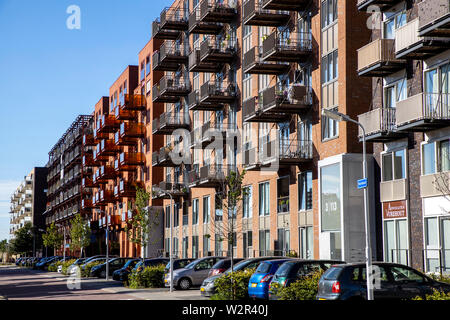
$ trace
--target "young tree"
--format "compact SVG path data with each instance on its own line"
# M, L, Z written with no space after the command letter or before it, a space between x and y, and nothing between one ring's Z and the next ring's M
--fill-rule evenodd
M133 216L129 225L127 225L125 229L129 240L133 243L138 245L143 248L144 254L141 255L142 262L144 261L146 249L151 238L154 228L158 227L160 223L160 211L150 211L149 205L150 193L136 185L136 198L134 208Z
M42 235L43 241L44 246L48 247L52 247L55 250L57 246L58 248L63 242L63 236L59 231L55 224L56 223L52 223L45 233Z
M91 230L86 220L83 219L80 214L77 214L72 221L71 231L70 229L71 242L70 246L71 250L80 250L80 259L83 255L83 249L89 246L90 244Z
M12 251L19 254L28 254L32 252L33 246L33 241L32 226L31 222L27 222L24 226L15 232L15 237L12 243Z

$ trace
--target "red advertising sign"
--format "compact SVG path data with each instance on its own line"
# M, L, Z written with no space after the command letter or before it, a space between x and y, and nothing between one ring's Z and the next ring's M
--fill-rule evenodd
M406 200L401 201L387 202L383 203L383 213L384 219L403 218L407 217L406 202Z

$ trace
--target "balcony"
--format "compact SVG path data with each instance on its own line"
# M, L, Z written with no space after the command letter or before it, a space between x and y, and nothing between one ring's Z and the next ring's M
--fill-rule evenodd
M313 88L301 85L292 85L288 87L279 86L277 85L264 90L260 95L257 103L255 98L247 100L243 103L243 113L244 121L251 122L283 122L289 120L291 114L300 114L310 109L312 105L312 89Z
M405 136L406 133L398 132L396 126L396 108L378 108L358 116L358 121L364 126L365 130L365 137L367 141L376 142L386 142L392 140L398 139ZM359 136L361 140L363 136L362 128L359 128Z
M168 7L163 10L160 15L160 25L161 29L166 30L175 30L186 31L188 28L188 10L184 10L183 8L175 7Z
M395 42L396 58L420 59L424 59L437 54L449 48L450 48L450 32L449 34L449 38L435 38L419 36L419 19L417 18L396 30L395 35Z
M259 74L280 75L285 74L289 71L290 67L289 63L267 62L262 60L261 55L262 57L262 47L254 47L244 54L243 61L243 72L251 74Z
M447 0L424 0L418 4L419 26L419 36L446 37L450 37L450 2Z
M136 197L136 193L137 187L143 188L144 184L141 182L120 180L119 184L114 188L114 194L116 198L134 198Z
M93 205L93 200L91 199L82 199L81 202L81 208L84 210L95 208L94 203Z
M155 167L175 167L179 164L175 164L172 160L171 155L173 148L172 146L166 146L161 148L160 149L160 150L153 153L152 156L152 165Z
M265 61L290 62L304 63L308 61L312 53L312 42L310 33L291 33L287 35L279 32L273 32L263 41L262 50L262 59Z
M450 115L450 94L428 93L422 93L408 98L402 101L397 102L396 110L396 122L398 130L417 132L421 132L445 127L449 125Z
M96 142L93 133L88 133L83 135L83 145L86 146L95 146L96 144Z
M100 163L94 159L93 154L91 153L87 153L83 155L82 160L82 166L85 167L95 167L99 165Z
M140 139L145 138L146 132L146 128L144 123L134 122L125 122L121 123L120 128L119 135L120 133L120 138L127 139Z
M181 129L190 129L190 123L189 116L182 113L167 112L160 115L160 119L153 119L153 134L156 135L160 134L165 135L171 135L174 130Z
M177 71L180 67L181 64L188 64L188 51L189 47L185 44L181 44L175 41L165 41L160 47L159 51L154 52L153 57L152 55L153 67L152 65L153 70L162 71Z
M94 150L93 153L93 158L95 162L100 163L105 162L109 160L109 156L100 152L101 149L100 142ZM103 141L105 140L100 140Z
M111 139L112 140L100 140L102 141L98 144L99 148L97 146L97 159L105 159L105 157L115 156L117 153L121 151L121 150L120 146L116 145L115 141Z
M357 3L357 7L359 11L363 11L367 12L370 6L374 6L374 5L381 9L382 11L387 9L388 8L393 6L398 3L399 3L403 0L358 0Z
M407 61L395 58L395 40L391 39L378 39L357 50L358 54L358 76L383 77L393 73L405 67Z
M260 4L261 0L246 0L243 5L243 21L244 25L257 26L263 26L276 27L285 26L288 22L290 20L290 16L289 12L283 11L275 11L262 9Z
M139 166L144 166L145 164L145 156L143 153L137 152L124 152L119 155L119 159L115 160L115 163L114 168L116 171L123 172L131 172L136 170L138 165Z
M216 147L215 143L219 138L223 144L224 143L226 138L227 140L227 135L233 135L236 131L236 125L233 123L229 123L215 122L207 121L202 126L195 129L191 133L191 143L190 147L198 149L212 148Z
M263 167L267 166L272 168L275 163L274 169L277 170L276 164L283 166L299 165L311 162L313 158L313 145L311 140L300 140L296 139L282 140L277 139L265 143L261 143L260 145L258 157L258 163Z
M189 80L184 78L183 76L179 77L171 76L166 76L161 79L158 85L153 86L153 102L170 103L174 103L179 101L181 97L188 95L191 90Z
M116 120L115 115L106 115L104 114L99 117L97 121L97 132L100 133L112 133L116 131L120 126L120 121Z
M243 157L242 161L244 169L248 171L257 170L259 170L260 166L257 159L257 149L255 148L251 148L251 149L243 151Z
M202 62L200 58L200 50L198 49L194 49L196 50L191 51L189 55L189 71L192 72L204 72L215 73L219 72L222 68L224 64L218 63L210 63Z
M108 190L100 189L98 193L98 204L102 206L111 203L115 203L117 200L115 196L114 197L114 193L112 190ZM96 203L97 205L97 202Z
M206 188L218 188L224 183L225 179L229 174L232 168L231 166L221 165L208 165L200 168L199 172L195 171L191 171L189 174L189 187Z
M305 11L310 4L310 0L261 0L261 5L263 9L281 10L294 11Z
M189 33L204 34L219 34L222 30L224 26L221 22L207 22L202 20L201 15L201 9L199 5L189 14L189 27L188 29Z
M199 90L194 90L189 94L188 99L189 110L194 111L198 110L213 111L221 110L224 106L216 103L211 103L201 102L200 99L200 94Z
M98 187L98 184L96 183L94 183L93 179L92 179L88 177L84 177L83 179L82 177L82 182L81 186L86 189Z
M205 103L218 105L223 104L228 104L232 103L236 100L237 96L237 92L236 87L234 83L229 83L225 81L216 81L210 80L210 81L203 83L200 89L200 103Z
M228 63L232 63L237 56L237 44L236 39L228 38L222 39L218 37L212 36L207 36L200 45L200 61L203 63L221 63L219 64Z
M228 23L233 22L238 16L238 14L236 6L237 2L229 0L222 1L212 0L202 0L200 4L200 17L202 22Z
M189 194L189 190L184 184L175 182L167 181L163 181L158 184L159 185L155 185L152 187L157 187L167 192L160 192L152 191L152 199L170 199L170 197L168 193L174 198L187 197Z
M123 109L118 106L116 106L114 110L114 113L116 120L124 121L133 120L137 118L137 116L136 111L133 110Z
M104 165L103 165L96 170L93 177L93 184L97 185L100 184L104 184L108 183L109 180L112 180L116 178L116 172L112 166Z
M146 109L146 98L144 95L140 94L135 94L133 95L129 94L125 94L120 98L119 105L120 109L124 110L137 111L145 111Z
M109 137L109 133L105 132L99 132L96 130L95 129L93 134L95 143L97 144L103 139L108 139Z

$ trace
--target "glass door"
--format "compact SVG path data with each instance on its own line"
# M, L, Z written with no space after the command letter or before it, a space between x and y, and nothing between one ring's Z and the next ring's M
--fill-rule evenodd
M285 123L280 123L279 125L279 129L280 149L280 155L287 155L289 150L289 140L290 130L289 123L287 122Z
M443 269L441 270L445 273L450 273L450 218L444 218L442 219L441 220L441 242L442 252L441 254L442 258L442 262L441 264Z

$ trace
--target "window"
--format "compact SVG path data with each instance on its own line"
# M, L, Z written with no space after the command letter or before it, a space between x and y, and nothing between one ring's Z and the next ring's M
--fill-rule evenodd
M435 147L435 143L427 143L429 144L424 144L422 147L422 171L423 175L433 174L436 173L436 162Z
M173 227L178 227L179 225L179 204L177 203L175 203L173 207Z
M289 211L289 187L290 183L289 180L289 176L284 177L280 178L277 181L277 212L280 213L288 213Z
M252 98L252 78L251 74L245 73L244 72L243 79L243 90L242 88L243 96L243 101L247 100L251 98Z
M150 69L150 57L149 55L146 59L146 75L150 75L149 74L151 70Z
M276 254L284 256L290 251L290 233L289 229L281 228L280 227L277 231L278 238L276 242L276 246L275 250L277 251Z
M326 140L331 139L338 137L339 133L339 126L337 121L325 116L322 116L322 140ZM338 111L338 108L334 108L331 110L335 111Z
M271 253L267 251L271 250L270 249L270 231L268 230L260 230L259 233L259 246L260 256L267 256Z
M215 255L221 256L222 255L223 247L223 240L220 234L216 233L215 236Z
M394 13L387 13L388 17L384 20L383 25L384 32L383 33L385 39L395 39L395 30L406 24L406 10L402 10L402 11Z
M321 58L323 59L322 60L322 65L321 63L322 71L322 84L323 84L337 80L338 76L338 50L336 50Z
M408 282L423 283L427 281L424 277L413 270L408 268L393 266L392 268L391 266L391 271L393 278L394 282L398 282L403 283Z
M269 182L267 182L259 184L259 215L262 216L266 216L270 214L270 205L269 207L270 201Z
M246 258L250 256L250 252L249 252L252 246L252 231L248 231L243 233L243 257Z
M384 223L384 231L385 239L384 237L385 249L385 261L399 263L404 264L408 264L408 234L407 219L397 219L395 220L386 220Z
M243 218L251 218L252 216L252 186L248 186L243 188L244 192L243 199Z
M223 206L222 202L223 194L218 192L216 192L215 195L215 221L222 221L223 219Z
M203 255L206 256L207 256L210 250L210 236L208 235L204 235L203 238Z
M298 206L299 210L312 210L312 171L305 171L307 172L300 173L298 176Z
M198 224L199 212L199 199L194 199L193 202L192 206L193 216L192 220L193 218L192 224L194 225Z
M338 12L337 8L337 4L338 0L323 0L321 6L321 20L322 28L325 28L330 25L335 21L337 20Z
M406 80L405 78L403 79L384 87L384 107L387 108L394 108L396 107L396 103L403 100L407 98L407 92L406 94L407 86Z
M182 238L182 258L186 259L187 257L188 259L188 238L187 236Z
M199 240L198 236L192 236L192 257L193 259L197 259L199 255Z
M301 227L299 228L300 252L300 258L303 259L313 259L313 247L314 243L313 234L313 228L312 226L309 226L305 227Z
M184 202L183 205L182 218L182 222L183 226L189 225L188 224L189 219L188 210L188 206L187 202Z
M244 25L243 28L243 53L245 53L251 49L251 32L252 30L251 26Z
M145 78L145 66L143 61L141 64L140 76L140 80L143 81Z
M210 210L210 197L208 196L203 198L203 223L207 223L209 222Z
M166 206L165 211L165 226L166 228L170 228L170 206Z
M383 181L389 181L401 179L406 179L406 150L402 149L397 151L386 153L382 155L382 171Z

